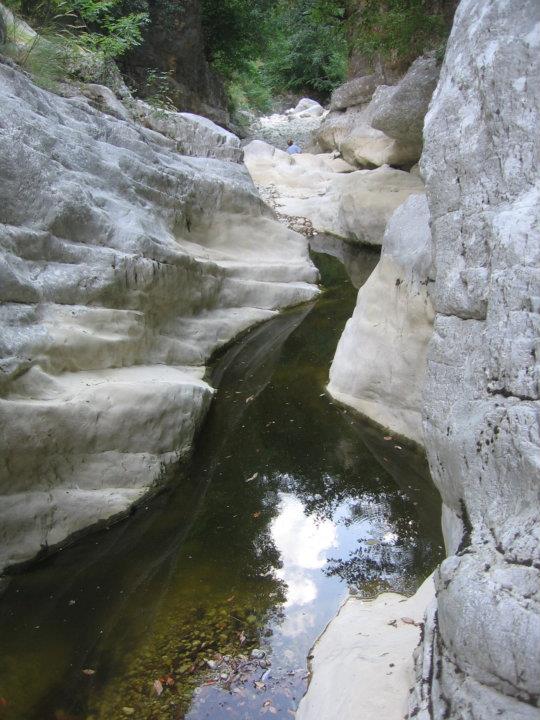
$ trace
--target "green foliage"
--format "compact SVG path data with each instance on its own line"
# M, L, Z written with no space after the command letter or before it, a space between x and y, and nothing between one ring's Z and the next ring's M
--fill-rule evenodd
M395 61L411 61L428 49L439 47L444 41L447 34L446 24L442 15L434 11L434 4L432 0L372 0L363 0L351 15L349 22L355 50L372 59L378 56Z
M232 109L251 107L263 111L269 109L272 96L286 91L305 92L324 98L344 79L346 71L347 49L342 21L345 11L344 3L334 0L202 0L203 22L208 58L215 70L225 78Z
M229 99L229 109L233 112L237 110L249 110L254 109L261 112L266 112L271 109L272 93L272 88L261 61L251 61L243 66L242 70L233 75L227 84L227 88Z
M282 2L276 13L275 24L281 28L281 32L276 34L272 43L267 64L269 74L273 81L274 87L299 92L310 92L324 100L334 88L345 79L347 67L347 46L342 21L344 10L340 3L323 0L300 0L294 3Z
M131 2L124 0L39 0L35 2L20 0L20 9L37 22L41 30L50 33L55 32L65 38L66 42L75 43L81 47L100 54L105 60L119 57L142 42L142 29L148 21L148 8L146 0L135 0Z
M271 11L277 0L201 0L202 18L207 56L212 65L226 78L233 79L238 72L248 68L249 64L263 55L267 47L269 35L271 31Z
M175 110L176 108L173 101L169 96L170 91L169 76L164 72L155 69L151 69L147 71L144 95L145 101L159 109L166 110Z

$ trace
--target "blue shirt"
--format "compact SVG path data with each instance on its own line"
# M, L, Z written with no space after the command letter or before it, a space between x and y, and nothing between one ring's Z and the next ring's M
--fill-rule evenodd
M298 145L294 144L287 148L287 153L291 154L297 154L302 152L301 148Z

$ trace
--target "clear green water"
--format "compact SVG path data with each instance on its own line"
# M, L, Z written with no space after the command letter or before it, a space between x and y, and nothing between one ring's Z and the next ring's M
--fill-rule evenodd
M412 592L441 559L440 502L429 478L424 458L330 401L324 392L329 366L341 331L354 306L356 293L340 263L332 257L317 255L325 290L318 302L283 315L251 332L217 360L212 374L220 390L200 436L192 462L175 476L168 490L141 507L130 520L93 535L12 579L0 601L0 718L7 720L154 720L250 719L265 715L291 719L306 686L306 657L315 639L334 614L351 585L367 596L388 588ZM378 256L363 252L366 273Z

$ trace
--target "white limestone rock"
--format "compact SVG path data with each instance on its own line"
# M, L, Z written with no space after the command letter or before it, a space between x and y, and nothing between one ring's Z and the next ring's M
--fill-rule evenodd
M246 170L240 164L179 155L174 141L159 133L93 109L84 97L63 98L38 88L22 73L0 64L0 177L0 482L0 567L32 558L40 549L59 544L75 532L122 512L155 487L166 467L179 460L188 450L214 391L203 379L204 366L212 352L254 324L273 316L278 309L314 298L317 272L309 260L306 239L282 227L260 200Z
M365 105L371 100L372 96L380 81L379 76L372 74L354 78L336 88L332 93L330 104L330 110L343 110L358 105Z
M353 167L331 154L314 155L307 153L291 156L261 141L253 141L244 148L246 165L255 182L265 196L272 194L274 207L281 214L289 217L308 218L316 232L337 236L347 240L369 245L381 245L386 224L393 212L409 195L423 191L423 183L419 178L408 173L385 166L374 170L351 171Z
M302 98L296 106L282 113L275 113L257 118L250 125L246 133L247 142L255 140L262 140L282 150L287 150L287 141L291 139L305 151L311 151L315 142L315 135L327 113L321 105L315 101L308 98Z
M93 107L101 111L123 120L131 121L133 118L132 114L127 108L136 102L129 95L128 104L124 104L111 89L103 85L90 83L85 85L84 83L79 85L77 89L86 97L90 100ZM74 97L78 94L74 86L67 97Z
M434 54L429 54L416 59L402 79L394 86L379 86L375 92L370 103L371 126L383 132L388 136L401 142L418 148L418 158L421 152L423 124L431 98L436 86L440 69Z
M239 138L235 135L207 118L186 112L177 112L152 106L140 100L135 100L131 107L134 118L143 125L170 138L176 142L178 153L200 157L209 157L237 162L242 162L243 154Z
M370 104L352 106L344 111L330 112L323 121L316 135L317 144L324 152L338 150L346 161L359 167L379 167L385 164L404 166L414 163L418 160L420 153L416 145L406 144L392 138L372 126Z
M398 720L403 720L407 707L408 691L413 678L412 654L420 635L420 623L426 606L432 599L435 592L431 575L411 599L395 593L383 593L373 600L362 600L353 596L348 598L312 649L311 676L309 687L298 708L295 720Z
M434 55L426 55L417 59L399 82L394 86L377 85L377 75L356 78L334 90L330 107L331 112L326 116L316 136L319 148L324 151L339 150L347 162L363 167L376 167L388 164L395 166L407 166L418 162L422 148L422 126L429 102L437 81L439 68Z
M439 82L425 122L425 148L421 163L431 213L436 275L433 299L436 314L434 334L428 350L428 367L424 401L424 435L433 478L442 495L445 538L449 555L436 576L437 604L429 612L424 644L418 654L417 683L410 705L410 718L540 719L540 417L538 356L540 277L540 133L540 4L534 0L512 3L501 0L462 0L457 12Z
M285 114L289 116L296 116L301 118L316 117L322 116L324 112L324 108L315 100L308 98L301 98L294 109L287 110Z
M426 289L431 265L431 241L427 203L424 195L412 195L391 217L384 236L381 258L373 273L359 291L356 308L341 337L331 368L328 390L333 397L357 410L392 431L408 438L419 444L423 444L421 413L421 395L425 373L427 345L433 330L433 309Z

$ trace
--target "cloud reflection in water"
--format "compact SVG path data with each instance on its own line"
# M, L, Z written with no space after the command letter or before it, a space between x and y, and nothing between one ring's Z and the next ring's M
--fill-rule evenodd
M329 519L319 520L305 515L303 503L296 496L286 493L280 493L280 513L273 521L271 527L272 538L280 553L283 565L275 574L287 584L285 607L309 605L317 598L317 586L311 576L311 571L320 569L327 564L326 550L338 547L337 525Z

